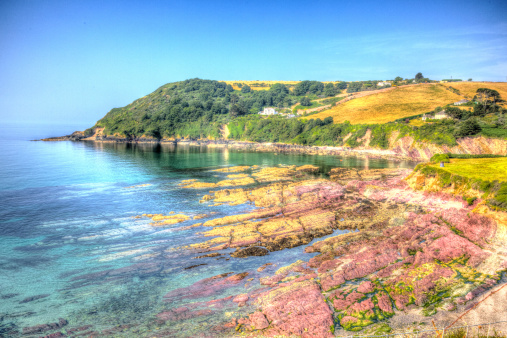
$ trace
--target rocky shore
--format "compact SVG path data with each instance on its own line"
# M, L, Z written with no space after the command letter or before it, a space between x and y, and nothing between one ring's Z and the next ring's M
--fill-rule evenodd
M166 301L177 306L157 315L161 323L183 328L186 322L200 316L222 316L225 312L232 319L211 328L212 335L225 336L237 334L260 336L330 337L360 331L365 334L378 334L428 329L434 322L439 327L449 325L462 313L477 304L477 299L506 282L507 257L505 213L497 212L493 218L480 199L471 207L460 198L447 194L426 192L423 187L416 185L418 175L408 170L371 170L355 171L339 168L331 172L332 181L303 178L298 181L296 167L291 181L279 181L274 169L271 184L259 187L218 190L204 199L208 203L251 203L260 208L255 212L211 220L203 224L202 236L212 238L192 247L182 249L214 253L228 251L231 257L255 256L308 244L299 260L288 266L279 267L276 262L234 275L220 275L197 283L187 288L173 290L165 296ZM478 308L477 320L488 322L495 312ZM205 302L192 301L215 294L216 300ZM231 289L245 291L227 297Z
M193 245L172 249L171 254L192 255L194 260L188 270L205 264L210 259L240 260L273 255L278 251L301 247L301 254L289 264L280 264L276 259L247 271L233 271L200 280L190 285L170 290L163 296L164 308L156 312L149 337L186 336L210 337L242 335L266 336L332 337L338 335L349 335L359 331L363 334L380 334L421 330L448 325L469 309L476 309L474 320L488 323L495 314L495 308L481 308L480 299L507 282L507 213L490 210L479 197L471 206L460 197L447 193L426 191L420 173L404 169L353 170L341 168L331 170L329 179L317 178L311 174L319 168L311 166L284 166L268 168L242 166L218 170L227 178L210 186L196 180L180 182L182 189L194 189L202 203L213 205L254 205L255 210L207 220L190 226L199 230L200 241ZM100 278L116 278L132 274L164 272L164 261L160 260L138 262L135 266L107 271ZM22 329L23 333L43 333L50 337L74 336L81 328L65 329L66 320ZM91 336L144 335L133 325L97 331L89 322L82 330ZM174 213L169 215L153 214L138 216L152 218L154 226L176 226L182 220L189 220L188 216ZM81 275L76 283L88 283L88 277Z

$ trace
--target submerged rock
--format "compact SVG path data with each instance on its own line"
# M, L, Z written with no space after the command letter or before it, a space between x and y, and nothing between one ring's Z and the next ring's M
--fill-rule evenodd
M28 297L24 299L19 302L20 304L25 303L31 302L37 300L48 297L51 295L49 294L43 294L39 295Z
M269 250L266 249L261 247L250 247L242 249L238 249L230 255L233 257L239 257L260 256L264 256L268 254Z
M68 324L67 320L60 318L58 322L45 324L35 325L37 326L26 327L22 329L23 334L29 334L42 333L47 331L56 330L61 328Z

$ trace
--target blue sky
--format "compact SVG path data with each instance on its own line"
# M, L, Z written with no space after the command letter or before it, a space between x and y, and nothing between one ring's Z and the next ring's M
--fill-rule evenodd
M0 2L0 123L22 121L61 123L73 122L91 126L113 107L123 106L167 83L195 77L220 80L346 80L391 79L397 76L412 78L418 72L431 79L456 78L496 81L507 81L507 1L495 1L243 1L61 1L11 0Z

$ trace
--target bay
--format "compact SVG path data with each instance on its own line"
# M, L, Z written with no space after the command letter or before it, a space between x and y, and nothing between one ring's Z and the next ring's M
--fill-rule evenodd
M140 326L139 336L148 335L154 324L154 315L176 304L166 304L162 296L172 290L188 286L202 279L224 273L254 269L270 261L281 265L293 263L303 252L304 246L273 253L263 257L192 260L193 256L180 248L202 240L199 227L181 230L182 226L198 223L191 219L177 225L165 227L153 227L149 218L139 216L143 214L157 214L182 213L191 217L201 214L210 215L199 222L253 209L251 205L219 206L199 203L200 197L209 190L182 189L178 184L183 180L194 179L206 182L217 182L227 175L212 170L229 166L269 166L310 164L318 166L322 177L333 167L373 168L413 167L412 163L373 159L341 158L333 156L247 152L199 147L141 144L137 145L108 143L78 142L32 142L31 139L69 134L82 126L2 125L0 129L2 153L0 167L0 334L40 324L57 322L61 317L69 321L69 327L93 323L97 329L130 324Z

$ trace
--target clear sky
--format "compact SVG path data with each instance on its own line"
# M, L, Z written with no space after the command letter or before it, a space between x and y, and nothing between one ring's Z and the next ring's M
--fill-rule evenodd
M432 79L455 78L496 81L507 81L507 0L477 1L415 1L411 0L399 1L275 1L248 0L222 1L134 1L10 0L0 2L0 123L23 121L60 123L77 122L89 127L112 108L123 106L167 83L195 77L220 80L384 80L396 77L413 78L417 71Z

